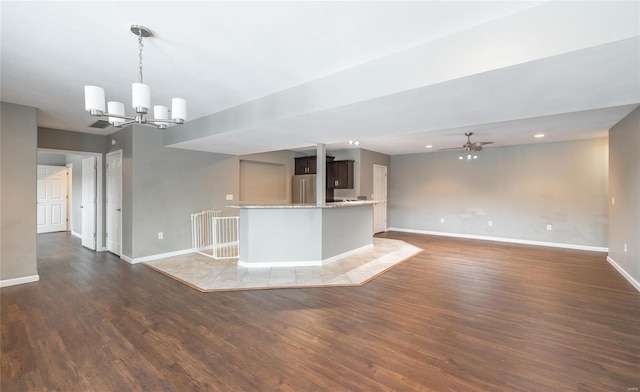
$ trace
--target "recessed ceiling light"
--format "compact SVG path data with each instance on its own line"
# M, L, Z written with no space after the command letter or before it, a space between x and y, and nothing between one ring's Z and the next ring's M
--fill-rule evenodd
M541 134L535 134L534 137L537 138L542 138L546 135L539 133Z
M424 147L429 148L427 149L434 147L431 145L427 145Z

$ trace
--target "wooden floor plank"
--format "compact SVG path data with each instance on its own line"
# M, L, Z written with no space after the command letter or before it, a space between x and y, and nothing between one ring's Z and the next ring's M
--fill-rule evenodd
M199 391L489 391L628 391L640 387L640 295L608 262L602 253L389 232L381 237L401 239L425 251L361 287L343 287L200 293L141 265L131 265L108 253L90 251L65 232L38 235L38 262L39 282L0 289L1 391L79 390L106 391Z

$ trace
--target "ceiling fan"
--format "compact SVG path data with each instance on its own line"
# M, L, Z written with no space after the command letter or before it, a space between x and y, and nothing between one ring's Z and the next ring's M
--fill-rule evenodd
M471 142L470 138L473 134L473 132L468 132L464 134L467 136L467 143L460 147L448 148L443 149L439 149L439 151L454 150L458 150L470 152L477 152L482 150L484 145L493 144L493 142Z

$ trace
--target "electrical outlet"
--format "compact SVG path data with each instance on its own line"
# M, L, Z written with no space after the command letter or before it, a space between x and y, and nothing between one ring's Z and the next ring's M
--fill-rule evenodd
M492 221L488 221L488 226L491 227L492 225Z
M233 194L226 194L226 200L229 201L233 200L234 196L233 198Z
M552 230L552 226L551 224L547 224L546 226L546 230L550 231Z
M163 232L158 232L158 239L161 240L163 239Z
M440 221L442 223L444 223L444 218L441 218Z

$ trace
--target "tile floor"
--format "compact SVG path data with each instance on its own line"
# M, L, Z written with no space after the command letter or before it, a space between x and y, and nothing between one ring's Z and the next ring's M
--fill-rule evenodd
M421 249L399 240L374 238L373 247L317 267L244 268L237 265L237 259L217 260L196 253L148 262L145 265L202 292L279 288L362 285L400 263L421 252Z

